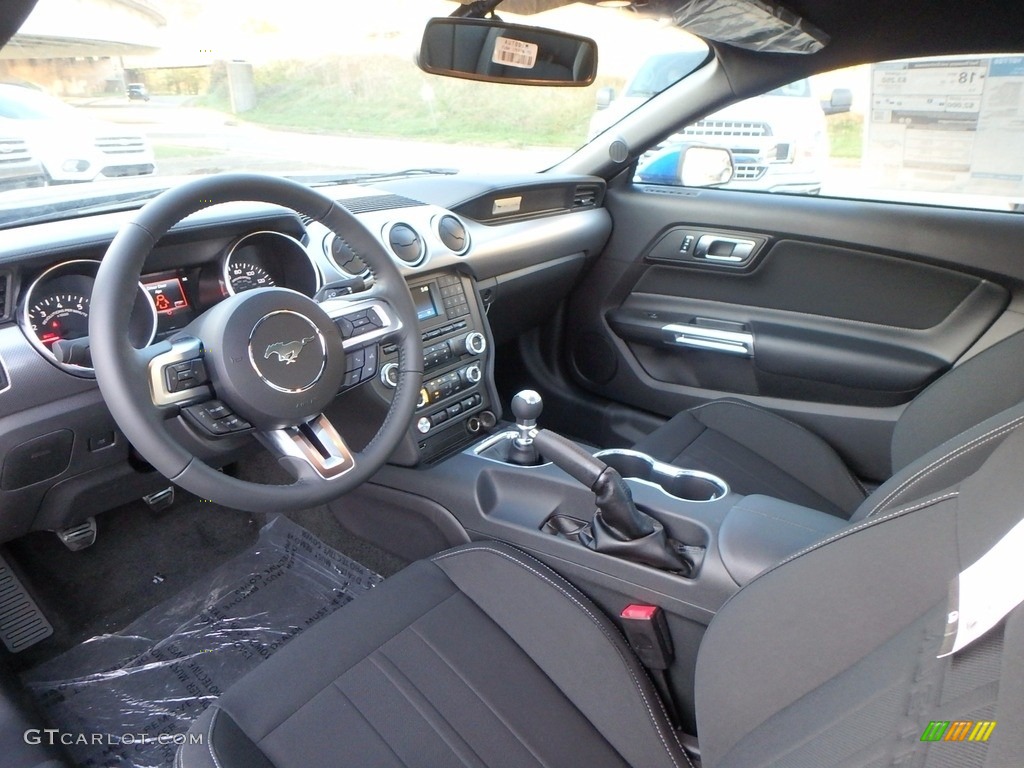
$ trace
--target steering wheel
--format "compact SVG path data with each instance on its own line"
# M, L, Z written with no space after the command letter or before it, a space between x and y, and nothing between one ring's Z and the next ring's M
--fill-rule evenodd
M353 489L381 468L402 439L417 404L423 371L422 345L414 305L404 278L380 242L343 206L306 186L279 178L254 174L223 174L195 180L168 190L149 202L117 233L99 267L92 295L89 330L92 357L99 389L117 424L142 456L167 478L202 498L247 511L276 511L320 505ZM372 290L319 303L295 291L274 287L249 290L224 299L169 338L144 349L134 349L128 338L129 320L144 262L158 240L178 221L207 206L232 201L256 201L279 205L318 220L340 237L360 256L375 277ZM346 376L345 355L389 340L398 347L398 385L379 431L361 451L353 452L322 411L337 396ZM216 454L217 437L251 431L297 479L290 485L264 485L232 478L201 460L171 435L165 424L174 417L185 420L203 444Z

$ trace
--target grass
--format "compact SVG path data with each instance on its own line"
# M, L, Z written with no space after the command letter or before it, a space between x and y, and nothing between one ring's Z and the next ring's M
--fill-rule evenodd
M223 154L223 151L215 149L203 147L195 147L182 145L162 144L155 144L153 148L156 160L167 160L209 157Z
M608 83L598 83L586 88L521 87L438 78L425 75L411 62L397 57L382 65L379 59L371 63L359 58L338 56L313 62L284 60L254 70L257 106L240 116L246 121L300 131L394 137L509 146L578 146L584 142L590 117L594 112L596 89ZM214 75L210 93L199 100L201 105L228 111L229 107L225 78Z
M863 133L863 116L851 113L832 115L827 118L828 133L830 146L830 154L831 158L860 159L862 155Z

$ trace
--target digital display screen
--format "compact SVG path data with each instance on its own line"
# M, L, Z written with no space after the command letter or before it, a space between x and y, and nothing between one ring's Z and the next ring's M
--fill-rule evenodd
M431 293L429 284L415 288L412 292L418 320L423 321L437 316L438 312Z
M152 299L159 314L172 313L178 310L187 309L189 305L184 293L183 287L180 278L175 277L168 279L143 284Z

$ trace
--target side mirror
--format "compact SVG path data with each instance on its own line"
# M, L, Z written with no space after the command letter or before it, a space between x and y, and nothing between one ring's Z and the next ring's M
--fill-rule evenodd
M593 82L597 68L597 44L591 39L547 29L509 24L496 20L451 17L430 19L425 29L418 58L419 68L428 73L457 78L525 85L566 86L587 86Z
M606 109L614 100L616 96L616 93L614 88L607 86L599 89L596 96L596 109L601 110Z
M853 99L852 90L843 88L838 88L833 90L828 101L822 101L821 104L825 115L839 114L849 112L852 106Z
M692 187L708 187L721 186L728 183L732 180L735 170L732 154L728 148L683 143L667 146L656 153L646 161L642 161L637 170L636 177L640 182L645 183Z

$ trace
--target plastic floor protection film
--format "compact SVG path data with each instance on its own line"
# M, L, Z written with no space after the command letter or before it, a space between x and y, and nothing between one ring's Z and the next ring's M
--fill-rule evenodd
M120 633L97 636L24 674L24 680L75 762L84 768L109 767L157 768L171 766L177 748L193 720L225 690L297 634L380 582L383 578L323 543L319 538L280 515L263 527L254 546L212 571L189 588L142 615Z

